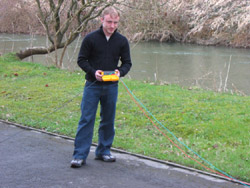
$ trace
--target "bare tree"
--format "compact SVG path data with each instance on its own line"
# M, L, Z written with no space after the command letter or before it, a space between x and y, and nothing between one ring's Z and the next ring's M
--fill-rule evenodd
M30 26L32 26L32 28L36 28L36 30L39 30L38 23L34 18L34 16L36 12L36 5L35 3L23 0L10 0L12 1L6 0L0 0L0 26L1 30L0 31L4 33L29 33Z
M127 27L123 28L126 36L132 41L149 41L153 40L163 42L172 42L176 41L180 42L182 38L183 31L185 31L186 23L182 20L180 18L181 13L176 11L172 11L173 7L169 4L169 0L130 0L122 4L124 5L123 9L126 13L127 17L122 21L125 22L132 23Z
M63 58L68 45L69 45L86 29L89 22L95 20L101 13L103 9L109 6L116 4L118 0L36 0L37 8L38 6L39 13L37 17L44 28L49 42L49 45L45 47L30 47L15 54L21 59L34 55L43 54L47 54L57 50L58 49L63 49L59 63L56 56L56 66L61 67Z

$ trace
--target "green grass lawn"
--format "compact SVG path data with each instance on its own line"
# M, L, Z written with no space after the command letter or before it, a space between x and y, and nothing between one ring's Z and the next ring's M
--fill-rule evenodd
M130 152L141 154L195 168L205 170L203 166L186 156L188 155L212 169L218 169L240 180L250 182L250 96L241 96L198 89L189 90L176 85L167 85L151 84L133 80L124 79L122 80L136 97L137 101L143 105L148 116L152 119L153 123L148 119L132 99L131 99L121 81L119 85L119 96L117 105L116 126L116 135L113 147L123 149ZM64 135L74 137L80 115L80 105L85 78L83 72L71 72L53 67L46 67L38 64L18 61L10 55L0 56L0 119L6 120ZM98 111L93 142L97 142L97 131L99 119ZM209 166L204 159L213 165ZM171 141L178 145L179 150Z

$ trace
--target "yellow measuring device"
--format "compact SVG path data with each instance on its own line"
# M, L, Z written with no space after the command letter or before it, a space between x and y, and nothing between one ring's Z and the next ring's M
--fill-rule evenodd
M102 78L103 81L118 81L119 79L119 77L118 77L116 72L114 71L103 71L102 74L103 75Z

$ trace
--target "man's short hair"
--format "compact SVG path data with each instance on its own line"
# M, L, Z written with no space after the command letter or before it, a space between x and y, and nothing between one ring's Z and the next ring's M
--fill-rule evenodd
M110 15L112 17L120 17L120 13L113 7L112 6L105 8L102 13L101 16L103 19L105 15Z

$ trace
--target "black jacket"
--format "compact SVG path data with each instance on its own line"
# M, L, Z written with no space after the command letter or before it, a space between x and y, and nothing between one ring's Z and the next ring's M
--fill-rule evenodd
M86 77L85 75L86 80L91 81L96 81L95 74L96 70L113 71L117 68L120 72L121 77L126 75L130 69L132 65L130 54L130 50L128 40L122 35L116 31L113 33L108 41L107 40L102 28L101 26L99 29L88 34L86 36L83 40L81 46L79 53L77 62L79 66L82 70L86 72ZM118 65L120 59L121 61L121 66Z

